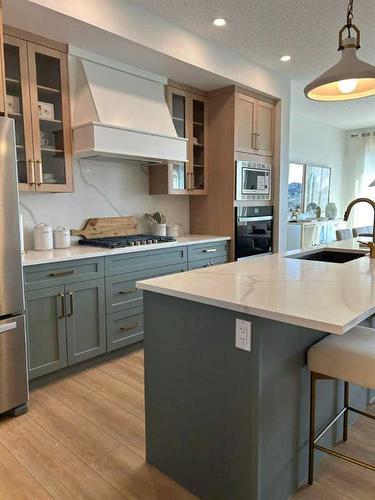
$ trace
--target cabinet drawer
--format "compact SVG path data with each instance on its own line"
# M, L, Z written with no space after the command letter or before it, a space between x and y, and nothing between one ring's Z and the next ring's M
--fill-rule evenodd
M136 289L136 282L140 280L165 275L187 271L187 265L184 263L175 265L157 268L157 269L144 270L144 269L123 275L106 278L106 310L108 314L138 306L142 306L143 297L142 296L142 291Z
M195 260L191 262L189 262L188 266L188 270L192 270L197 269L209 267L217 265L226 263L227 261L227 256L225 255L226 256L212 257L208 257L204 259L199 260Z
M143 311L141 306L130 310L117 313L107 316L107 351L111 351L139 341L143 340Z
M216 242L208 243L192 245L188 246L188 259L189 265L191 261L207 259L219 257L227 257L228 241L218 241Z
M186 247L175 247L156 250L149 250L138 252L107 257L105 259L105 268L106 276L111 276L128 273L131 273L140 269L154 269L158 267L163 267L176 264L185 264L187 260L187 251Z
M25 285L26 290L29 291L51 286L58 286L64 284L69 284L102 277L104 276L104 258L98 258L96 259L86 259L82 260L33 266L26 267L24 271Z

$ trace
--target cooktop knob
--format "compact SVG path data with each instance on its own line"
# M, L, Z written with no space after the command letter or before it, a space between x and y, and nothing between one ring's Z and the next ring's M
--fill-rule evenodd
M147 242L147 244L152 244L153 242L153 240L152 239L148 239Z
M156 243L157 245L158 241L157 239L153 239L152 241L155 245Z
M135 242L133 241L129 241L128 244L130 246L134 246L135 244Z
M136 246L140 246L141 244L141 242L140 241L136 241L135 244Z
M146 240L142 240L141 243L141 245L146 245L147 244Z

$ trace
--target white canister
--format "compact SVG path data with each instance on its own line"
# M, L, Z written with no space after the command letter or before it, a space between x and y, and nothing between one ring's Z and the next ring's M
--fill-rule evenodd
M152 224L151 227L152 235L157 236L166 236L166 232L167 226L164 222L164 224Z
M56 249L69 248L71 245L71 238L69 229L63 226L59 226L59 227L55 229L53 233L54 247Z
M179 234L179 227L175 224L168 224L166 228L166 236L176 238L178 238Z
M34 227L34 246L35 250L49 250L53 249L53 240L52 227L44 223L40 223Z

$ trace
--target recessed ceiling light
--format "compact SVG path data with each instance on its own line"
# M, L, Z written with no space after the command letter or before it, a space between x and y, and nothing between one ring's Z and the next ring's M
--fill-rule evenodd
M287 62L291 60L291 56L289 55L285 55L281 57L280 56L280 61L285 62Z
M221 27L226 25L227 23L227 21L223 18L216 18L215 20L214 18L213 24L216 26Z

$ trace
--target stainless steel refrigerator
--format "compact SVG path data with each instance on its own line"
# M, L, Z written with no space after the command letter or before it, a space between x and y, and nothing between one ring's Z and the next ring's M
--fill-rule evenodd
M17 178L16 150L14 124L12 119L0 117L0 413L9 412L15 416L27 410L28 392L24 306L22 262L20 243L19 214Z

